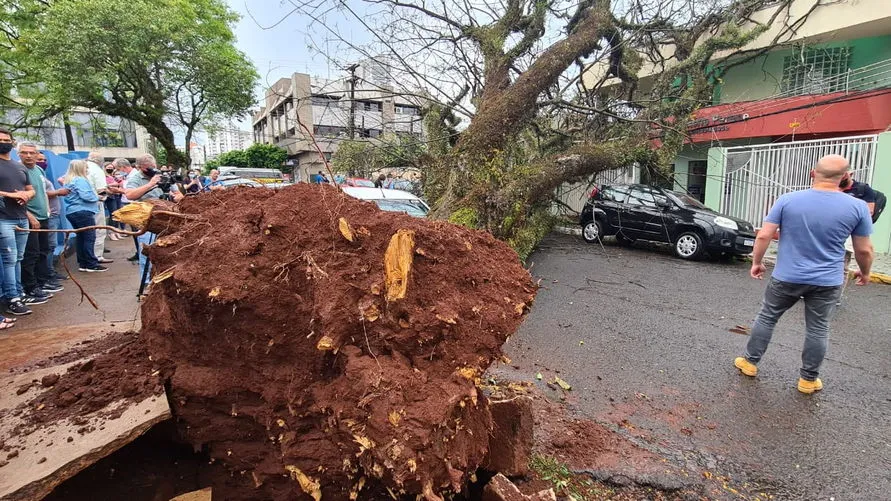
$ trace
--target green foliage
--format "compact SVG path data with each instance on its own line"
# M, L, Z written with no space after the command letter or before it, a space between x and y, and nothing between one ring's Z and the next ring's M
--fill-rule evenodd
M357 177L369 177L374 169L373 165L371 165L373 160L372 147L369 142L360 140L345 140L340 143L337 150L333 154L330 161L331 166L334 172Z
M258 144L250 145L244 152L249 167L283 169L283 165L288 156L287 150L277 146L268 144Z
M577 500L592 499L611 499L616 495L615 490L601 484L596 484L589 478L575 474L564 464L551 457L535 454L530 460L530 469L535 473L537 477L551 484L559 498L566 497Z
M216 159L219 165L223 166L240 167L250 167L248 156L244 150L232 150L234 151L225 152L219 155Z
M102 113L129 119L145 127L168 151L170 163L182 166L188 165L188 153L175 151L173 132L168 124L185 129L187 145L195 129L203 120L245 114L253 104L253 89L259 77L252 65L235 47L231 27L238 17L220 0L62 0L50 2L36 2L45 5L37 23L21 26L21 37L14 44L20 58L28 63L27 75L41 86L21 85L16 89L28 94L32 107L53 108L62 111L80 106L94 109Z
M537 208L530 215L525 217L521 224L512 224L512 235L507 239L507 243L516 251L521 260L525 261L541 241L552 229L556 222L556 218L548 212L547 208Z
M209 174L211 170L217 169L222 165L217 157L209 160L205 163L204 170L203 174Z
M474 229L479 227L479 217L478 213L475 209L468 207L462 207L452 213L449 217L449 222L459 225Z
M414 166L425 151L425 146L421 141L413 136L405 136L387 135L382 139L374 141L366 140L350 140L342 141L330 160L333 171L355 177L370 178L372 174L382 169L406 167Z

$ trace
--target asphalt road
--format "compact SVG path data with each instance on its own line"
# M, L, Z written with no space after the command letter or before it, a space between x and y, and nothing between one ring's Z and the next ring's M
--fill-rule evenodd
M731 364L741 352L748 337L728 331L737 324L749 324L757 311L765 283L749 278L747 262L684 262L662 249L627 249L609 244L604 251L573 236L551 235L531 258L533 274L543 285L531 314L505 348L513 363L530 374L540 371L546 380L558 375L574 386L569 403L579 413L603 422L610 422L647 445L672 455L675 460L720 476L725 475L754 493L766 492L780 499L891 500L891 286L849 287L844 306L836 314L828 353L821 374L826 389L810 397L795 390L803 340L803 309L797 304L779 323L757 379L745 378Z

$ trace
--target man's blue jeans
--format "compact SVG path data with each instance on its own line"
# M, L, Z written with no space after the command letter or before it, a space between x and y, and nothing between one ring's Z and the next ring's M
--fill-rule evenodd
M6 300L20 299L23 295L23 289L21 281L21 265L28 239L28 232L15 231L14 227L29 228L28 219L8 219L0 221L0 261L2 261L2 289L3 295Z
M57 248L62 246L58 242L59 236L58 232L49 234L50 252L48 256L48 268L51 276L55 276L54 263ZM51 215L48 220L48 229L54 230L61 228L61 219L59 215Z
M827 349L831 316L835 310L842 286L819 286L788 283L771 277L765 292L762 308L756 317L746 349L745 358L756 365L760 361L770 342L776 324L782 315L803 297L805 304L805 323L806 333L802 356L801 378L811 381L816 379Z

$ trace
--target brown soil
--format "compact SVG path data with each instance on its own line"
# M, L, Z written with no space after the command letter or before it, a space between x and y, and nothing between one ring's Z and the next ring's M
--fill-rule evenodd
M171 406L184 438L224 464L244 490L220 492L220 499L297 499L320 490L325 499L347 499L364 485L389 487L395 492L428 495L459 490L485 457L491 420L486 399L477 392L474 379L501 355L501 346L520 324L536 293L529 275L510 248L487 233L398 214L381 212L372 204L352 199L327 186L301 184L281 190L239 189L210 193L183 201L178 209L199 219L170 227L149 250L156 276L169 277L155 284L142 306L143 334L168 383ZM383 256L397 230L413 231L414 253L400 257L412 259L405 298L395 298L387 285Z
M28 386L47 389L21 407L28 426L15 431L25 433L35 427L68 418L84 420L83 416L101 410L100 417L110 419L118 417L128 402L138 402L164 391L154 363L150 361L146 348L135 333L121 333L110 335L95 343L89 343L85 349L77 349L61 356L61 361L72 355L78 360L88 353L96 353L94 349L117 345L110 350L96 355L85 362L74 364L63 374L50 374Z

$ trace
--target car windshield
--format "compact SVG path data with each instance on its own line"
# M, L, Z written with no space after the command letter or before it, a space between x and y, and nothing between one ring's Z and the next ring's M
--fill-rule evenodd
M692 207L702 209L709 209L703 203L687 194L673 191L670 193L684 206Z
M374 188L375 186L374 182L367 180L354 179L353 181L352 179L352 185L358 187L365 187Z
M426 217L429 209L421 202L413 200L394 200L376 199L378 200L373 200L381 210L395 212L403 212L415 217Z

